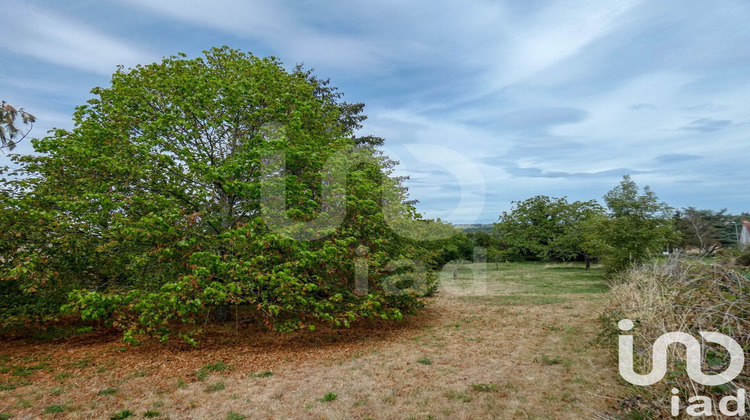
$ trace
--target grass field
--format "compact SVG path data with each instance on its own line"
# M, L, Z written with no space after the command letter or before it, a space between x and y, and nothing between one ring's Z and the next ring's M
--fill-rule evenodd
M192 349L176 343L124 347L117 333L92 332L51 340L17 340L4 343L0 355L0 418L37 418L200 418L453 419L459 418L570 419L593 418L617 405L617 374L610 350L596 343L606 284L598 268L586 271L576 264L525 263L521 264L472 264L462 268L456 281L447 272L442 275L441 289L422 316L411 316L400 323L367 322L347 330L323 329L280 335L228 322L204 336L202 348Z

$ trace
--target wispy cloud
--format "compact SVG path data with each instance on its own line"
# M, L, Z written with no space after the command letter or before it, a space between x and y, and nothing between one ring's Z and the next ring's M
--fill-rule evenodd
M498 117L497 123L507 129L520 129L525 130L528 134L537 132L544 133L551 127L562 125L582 122L587 118L588 112L582 109L570 107L551 107L545 108L519 110L512 111Z
M638 5L641 1L611 1L591 2L583 1L550 3L539 11L517 20L508 43L502 46L498 56L499 65L493 75L493 84L497 88L524 81L538 73L551 67L582 51L585 47L616 29L618 21L626 12Z
M100 74L112 74L118 65L133 65L151 60L156 57L147 51L128 42L116 39L94 29L79 21L51 13L43 9L15 1L4 2L3 10L0 14L0 25L5 35L0 38L0 47L21 55L31 56L39 60Z
M702 158L699 156L690 154L678 153L673 154L668 154L657 156L655 159L658 163L663 164L679 163L698 160Z
M209 2L199 1L164 0L157 1L141 0L122 1L129 6L135 6L154 13L175 18L187 22L227 32L237 36L255 39L276 51L282 59L293 60L292 64L304 62L312 66L327 65L350 70L354 68L377 67L377 51L353 34L342 35L333 31L317 28L304 19L304 15L300 18L295 12L299 13L299 7L292 7L281 2L226 0ZM315 7L325 7L316 3Z
M681 127L682 130L693 131L704 133L712 133L723 129L731 126L732 122L731 120L718 120L710 118L700 118L689 123L688 125Z
M535 178L596 178L600 179L613 177L618 178L628 174L633 175L651 173L655 171L642 171L629 168L617 168L594 172L571 172L547 171L540 168L528 167L506 167L505 170L515 176Z

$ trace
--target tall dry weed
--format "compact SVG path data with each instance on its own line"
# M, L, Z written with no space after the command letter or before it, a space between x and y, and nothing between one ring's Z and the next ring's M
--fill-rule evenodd
M627 333L634 335L635 349L635 370L646 374L651 368L651 352L653 343L663 334L675 331L687 332L700 340L699 331L716 331L728 335L738 342L747 353L750 348L750 280L735 267L726 262L708 263L698 260L690 260L674 255L668 259L640 266L627 271L615 280L604 317L608 335L614 339L620 332L617 328L617 321L627 318L635 322L635 328ZM685 351L682 345L671 345L669 349L669 371L663 380L649 387L630 387L630 396L622 405L623 414L630 418L671 418L669 411L672 388L679 389L682 402L695 395L706 395L716 401L740 388L750 390L750 378L745 371L730 383L721 386L707 387L692 381L685 372ZM703 342L702 368L705 373L716 373L726 370L730 357L724 348Z

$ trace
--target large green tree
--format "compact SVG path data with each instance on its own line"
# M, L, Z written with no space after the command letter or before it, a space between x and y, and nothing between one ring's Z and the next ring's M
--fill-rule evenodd
M588 267L591 260L584 244L585 223L593 217L602 213L603 209L594 201L577 201L569 203L565 197L557 198L539 195L520 202L513 202L513 207L510 212L504 212L500 217L500 221L494 225L494 235L499 238L505 250L505 258L517 259L568 260L580 257L586 261Z
M32 141L39 155L15 157L23 175L3 181L0 221L2 324L11 325L58 316L60 304L88 319L99 319L126 330L128 338L152 334L167 339L173 322L194 323L214 308L244 307L258 319L280 330L323 323L346 325L362 317L398 318L421 305L416 296L429 288L430 276L417 269L406 269L397 261L425 259L426 253L415 240L397 234L389 227L406 225L417 216L398 179L388 177L394 163L371 148L383 139L354 135L363 118L362 105L343 102L339 91L299 67L288 72L276 58L261 58L224 47L207 51L204 57L189 59L182 55L132 69L120 69L113 75L110 87L93 89L94 98L76 110L74 130L59 130L47 138ZM354 282L366 280L367 290L355 290Z
M629 175L625 175L619 185L607 193L604 198L608 211L607 215L592 219L587 234L587 248L598 257L609 272L622 270L633 264L637 264L662 251L675 239L675 229L672 209L665 203L661 202L653 191L647 186L641 191Z

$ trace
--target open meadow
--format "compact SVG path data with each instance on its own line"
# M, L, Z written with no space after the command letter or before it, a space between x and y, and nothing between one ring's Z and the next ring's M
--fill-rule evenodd
M501 419L570 419L593 418L616 405L617 373L611 349L597 343L604 294L608 289L600 269L584 270L579 264L510 263L475 263L463 267L456 278L444 271L439 294L431 299L422 316L409 316L400 323L371 322L348 329L323 329L278 335L244 326L241 315L203 335L200 348L193 348L177 342L124 346L119 332L84 332L54 339L55 330L37 338L7 341L0 352L0 413L15 418L152 418L193 419L205 418L418 419L494 418Z

